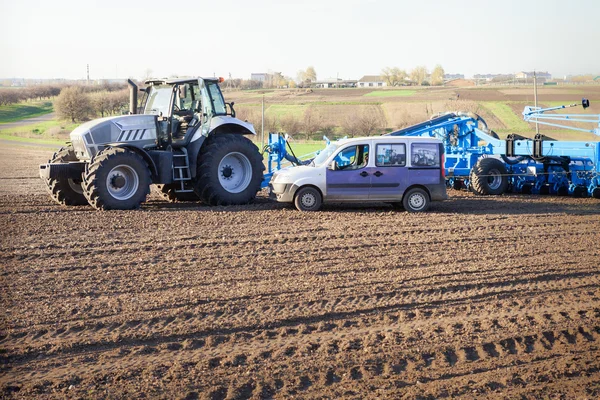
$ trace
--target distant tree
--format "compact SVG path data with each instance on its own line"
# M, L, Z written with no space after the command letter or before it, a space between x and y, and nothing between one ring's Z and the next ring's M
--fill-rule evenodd
M310 87L311 83L316 81L317 79L317 74L314 68L315 67L309 66L306 70L302 70L298 71L297 76L298 81L299 83L299 87Z
M351 138L356 136L360 134L360 125L359 123L360 115L354 112L343 119L342 124L343 134Z
M122 90L108 93L109 105L109 112L111 115L115 115L121 114L127 110L129 103L129 92L126 88Z
M424 66L417 66L411 71L410 75L410 79L416 83L418 85L422 85L426 78L428 72L426 67Z
M302 129L305 135L306 140L310 140L313 135L320 130L322 124L321 117L315 107L311 105L306 109L304 113L303 120Z
M439 85L443 84L443 80L444 78L445 72L441 65L437 64L439 65L436 65L431 74L431 85Z
M398 86L404 82L407 75L406 71L402 70L397 67L387 67L382 70L381 77L386 83L389 86Z
M4 90L0 90L0 105L8 105L16 103L20 101L23 97L23 92L22 94L19 90L11 89L2 89Z
M298 118L291 114L288 114L281 119L281 129L286 133L293 136L301 132L302 128L302 122Z
M91 101L93 109L95 113L99 114L103 117L111 111L112 107L110 96L108 91L103 91L101 92L93 93L91 96Z
M89 97L84 92L82 88L78 86L73 86L63 89L54 104L56 112L60 118L69 119L73 122L86 119L89 115L91 111L91 105Z
M306 70L306 74L305 79L310 80L308 81L313 82L317 80L317 74L315 69L313 66L309 66Z
M379 133L385 128L386 119L381 107L376 105L372 105L364 109L360 116L358 120L358 129L362 135L369 136L374 134Z

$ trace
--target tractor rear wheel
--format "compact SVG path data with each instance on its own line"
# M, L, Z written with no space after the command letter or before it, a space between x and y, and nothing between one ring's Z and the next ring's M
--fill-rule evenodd
M252 201L261 187L264 167L263 159L257 147L247 138L240 134L219 134L208 137L198 156L198 167L193 189L202 202L212 206L245 204Z
M156 185L157 193L165 200L172 203L177 202L192 202L200 200L198 196L195 192L187 192L179 193L175 191L175 184L167 184L165 185Z
M146 198L150 191L151 175L146 161L139 154L124 148L113 147L108 148L97 154L87 166L84 175L84 193L90 204L95 208L101 210L120 210L137 209Z
M509 185L506 167L503 162L494 158L481 158L474 167L471 176L471 181L474 193L486 195L499 195L505 193Z
M52 198L59 204L68 206L85 205L89 204L83 193L82 180L51 178L45 180L47 187ZM69 145L58 150L53 156L49 163L64 163L78 160L71 145Z

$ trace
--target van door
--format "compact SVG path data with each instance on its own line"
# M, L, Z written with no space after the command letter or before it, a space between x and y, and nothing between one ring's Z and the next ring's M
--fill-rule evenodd
M371 175L369 169L367 168L369 151L369 146L366 142L349 146L340 150L328 167L326 171L326 201L348 201L367 200L369 195L369 191L371 184Z
M374 163L375 167L372 171L371 186L369 200L386 201L400 201L408 185L407 150L405 143L377 143L375 146L375 158Z

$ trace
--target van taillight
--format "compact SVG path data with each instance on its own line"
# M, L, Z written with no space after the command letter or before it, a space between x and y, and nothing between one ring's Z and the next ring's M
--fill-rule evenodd
M441 175L442 179L445 179L445 156L446 155L442 154L441 161Z

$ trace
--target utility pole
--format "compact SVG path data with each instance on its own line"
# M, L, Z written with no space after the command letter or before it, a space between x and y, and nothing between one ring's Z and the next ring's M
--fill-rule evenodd
M261 148L264 148L265 142L264 128L265 112L265 97L263 93L262 100L262 110L261 129L261 137L262 135L261 144Z
M533 72L534 90L534 99L536 109L538 107L537 88L537 78L535 70ZM536 134L539 134L539 125L536 119Z
M87 64L87 79L86 83L88 86L90 81L89 74L89 64Z

